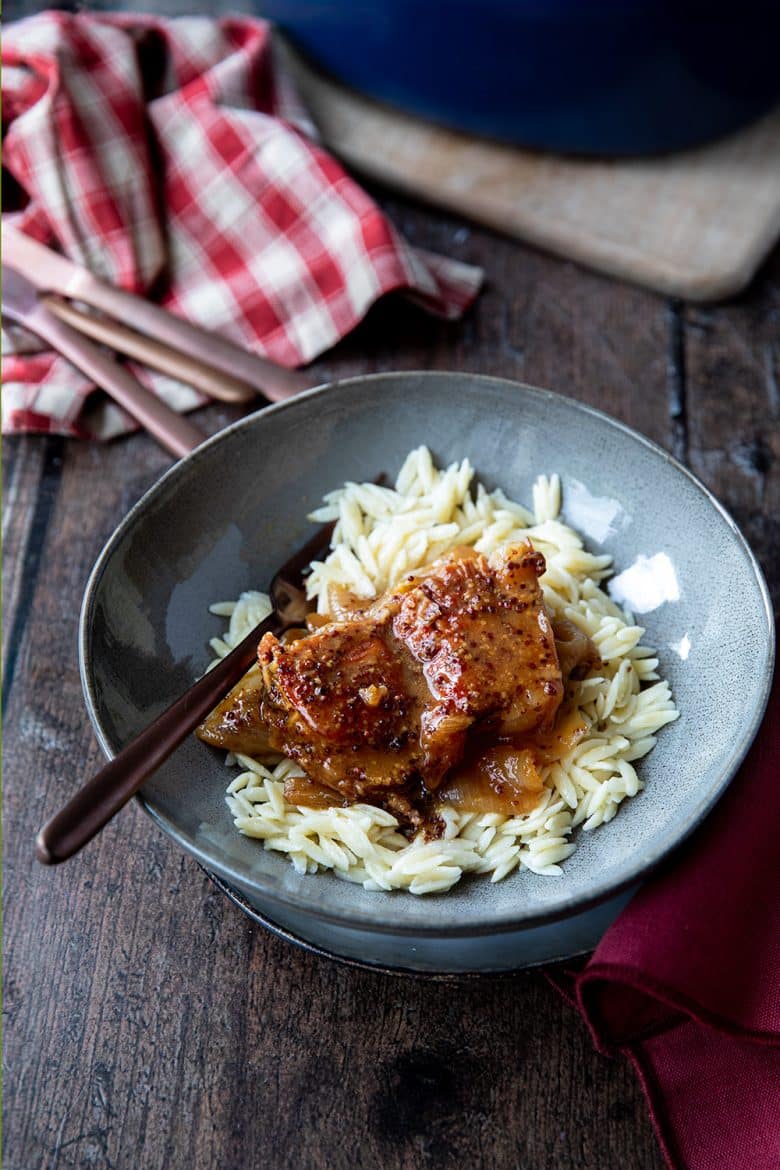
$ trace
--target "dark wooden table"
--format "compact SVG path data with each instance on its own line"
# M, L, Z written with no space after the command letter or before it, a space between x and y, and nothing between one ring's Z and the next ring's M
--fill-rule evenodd
M133 803L77 860L47 871L32 858L35 829L102 761L82 704L75 649L79 604L90 567L115 525L170 460L141 434L104 446L40 437L6 439L4 444L5 620L5 1170L243 1170L257 1165L329 1170L503 1167L527 1170L660 1170L663 1163L638 1085L628 1065L596 1055L583 1024L538 972L444 984L350 969L303 952L249 922ZM707 309L677 304L581 270L441 214L384 197L389 212L413 242L484 265L489 282L474 311L461 324L445 325L392 297L377 307L359 329L315 367L321 378L400 368L467 369L536 383L603 407L675 453L713 489L743 526L776 590L780 584L778 525L780 518L780 255L776 254L740 301ZM215 406L199 413L198 422L212 433L238 414Z

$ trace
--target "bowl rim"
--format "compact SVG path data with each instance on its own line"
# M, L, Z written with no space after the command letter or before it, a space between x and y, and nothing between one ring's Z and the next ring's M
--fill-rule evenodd
M79 672L87 712L97 740L109 760L120 749L110 741L98 719L94 683L89 664L90 633L98 586L115 550L141 518L150 500L173 480L200 461L206 452L239 430L260 424L266 417L300 409L299 405L348 387L376 385L406 377L431 383L466 377L543 401L559 401L630 437L683 475L717 512L737 542L752 571L762 602L767 623L768 649L760 695L751 718L736 737L719 782L676 829L671 841L667 838L625 870L617 881L597 883L590 892L567 896L554 906L524 911L513 916L486 917L467 926L426 924L383 923L370 913L315 907L305 895L263 887L262 873L253 875L250 883L267 904L293 907L297 912L341 926L390 934L426 934L443 937L467 937L514 931L559 920L594 906L645 878L684 843L720 800L747 754L761 724L769 698L774 669L775 651L774 618L769 590L759 562L732 516L695 474L661 446L618 419L594 406L556 392L506 378L465 371L435 371L409 369L357 375L316 385L294 397L256 410L215 433L156 479L122 519L104 545L87 580L79 616L78 635ZM239 888L247 879L203 849L191 844L141 793L135 795L144 810L165 833L200 864Z

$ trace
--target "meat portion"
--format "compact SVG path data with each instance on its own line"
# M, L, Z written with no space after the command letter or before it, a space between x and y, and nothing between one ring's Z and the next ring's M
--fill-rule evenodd
M337 791L351 803L369 795L376 798L404 788L416 777L420 764L419 729L424 707L402 647L395 643L389 624L369 617L323 627L320 631L287 647L267 633L259 645L258 656L265 683L259 714L277 748L298 761L310 779Z
M453 555L435 564L421 577L413 580L406 591L396 591L400 603L392 628L422 668L430 695L423 721L423 741L439 738L439 721L456 712L498 737L514 736L552 723L564 690L552 628L543 605L538 579L546 568L543 556L527 544L494 555L490 560L469 550L470 556Z
M346 803L363 800L384 805L412 824L418 823L421 804L463 758L468 732L495 740L512 740L552 728L562 698L563 682L552 628L543 604L538 578L544 570L544 558L526 543L487 557L468 549L456 550L363 608L343 609L343 620L327 624L288 646L266 633L257 650L263 685L253 691L256 720L270 748L296 758L312 782L340 795ZM197 732L207 742L236 749L236 729L248 730L238 687Z

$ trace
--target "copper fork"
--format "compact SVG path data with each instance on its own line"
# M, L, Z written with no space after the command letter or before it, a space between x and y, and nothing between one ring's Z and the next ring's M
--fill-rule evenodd
M273 608L271 614L254 628L224 659L199 680L82 787L68 803L46 823L36 838L36 855L43 864L53 864L66 860L87 844L130 799L247 671L255 660L258 641L268 631L277 635L294 626L303 624L308 607L303 576L311 562L327 551L335 525L331 523L320 528L314 536L295 552L273 576L269 591Z

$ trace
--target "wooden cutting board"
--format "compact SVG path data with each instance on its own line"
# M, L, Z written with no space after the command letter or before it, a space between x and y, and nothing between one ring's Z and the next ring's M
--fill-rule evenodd
M661 157L615 161L569 158L494 144L397 113L326 79L286 52L286 57L302 95L326 145L354 171L590 267L673 296L707 302L733 295L747 284L780 233L780 110L712 145Z

